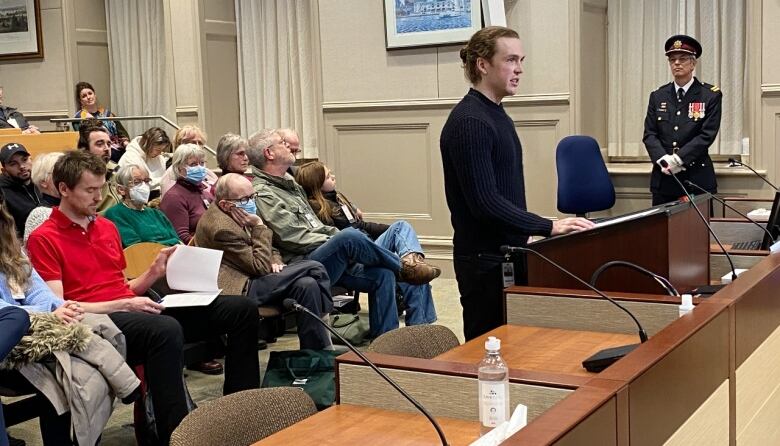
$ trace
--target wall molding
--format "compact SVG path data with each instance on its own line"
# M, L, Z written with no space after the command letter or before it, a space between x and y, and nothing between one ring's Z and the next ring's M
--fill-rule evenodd
M325 113L363 111L378 111L402 109L407 110L434 109L450 109L462 99L458 98L438 98L407 100L352 101L341 101L323 102L322 109ZM548 94L540 94L518 95L506 98L501 102L505 105L520 106L559 105L569 105L570 99L570 93L550 93Z
M383 220L397 221L398 220L425 220L432 221L433 219L431 215L426 213L391 213L369 212L364 212L365 220L369 221L382 219Z
M106 30L91 29L83 28L77 28L75 31L75 35L77 44L89 44L108 45L108 36Z
M336 124L331 127L338 131L367 131L390 130L424 130L430 128L430 123L388 123L386 124Z
M780 84L761 84L761 91L762 97L780 97Z
M34 111L24 111L23 114L28 120L32 119L37 120L44 120L54 118L70 118L71 116L69 110L36 110Z
M177 106L175 111L177 116L199 116L199 110L198 106L192 105L194 106Z
M514 120L513 122L515 127L520 127L524 128L533 127L557 127L561 120L555 119L536 119L534 120Z

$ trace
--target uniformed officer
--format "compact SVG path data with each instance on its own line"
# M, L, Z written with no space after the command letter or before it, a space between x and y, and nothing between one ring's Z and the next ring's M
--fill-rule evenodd
M653 164L651 187L653 205L674 201L685 194L678 184L670 175L675 174L681 182L688 180L713 193L718 191L713 165L707 150L715 139L720 127L722 94L717 86L701 82L693 76L696 63L702 52L701 44L693 38L685 35L674 35L665 42L665 50L674 80L651 93L645 122L643 141ZM662 159L668 167L662 167Z

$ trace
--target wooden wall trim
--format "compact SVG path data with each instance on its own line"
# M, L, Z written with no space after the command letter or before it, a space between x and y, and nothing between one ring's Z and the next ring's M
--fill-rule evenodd
M462 99L458 98L438 98L405 100L401 99L372 101L339 101L323 102L322 107L324 112L368 111L403 110L438 109L450 109ZM569 105L570 97L569 93L549 93L545 94L523 94L505 98L502 102L506 106L518 105L523 106Z

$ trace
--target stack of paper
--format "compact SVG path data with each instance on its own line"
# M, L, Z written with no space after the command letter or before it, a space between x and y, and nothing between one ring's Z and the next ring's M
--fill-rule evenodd
M222 290L218 288L217 281L223 251L182 245L177 247L168 259L166 277L168 286L173 290L188 291L184 293L169 294L164 297L161 303L165 308L199 306L207 306L219 295Z

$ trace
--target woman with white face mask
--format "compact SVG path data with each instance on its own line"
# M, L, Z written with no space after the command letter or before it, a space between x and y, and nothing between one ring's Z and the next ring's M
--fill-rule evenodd
M154 242L170 246L180 243L179 238L170 221L160 210L147 206L150 195L150 179L148 171L142 166L134 165L129 165L120 169L114 176L117 186L117 193L122 197L122 201L105 212L105 217L112 221L117 226L124 247L143 242Z
M160 204L160 209L168 217L182 242L188 244L195 233L198 222L213 199L210 195L204 199L204 191L211 188L206 182L209 172L205 165L205 152L201 147L195 144L182 144L175 149L171 166L171 170L176 176L176 183L164 196Z

